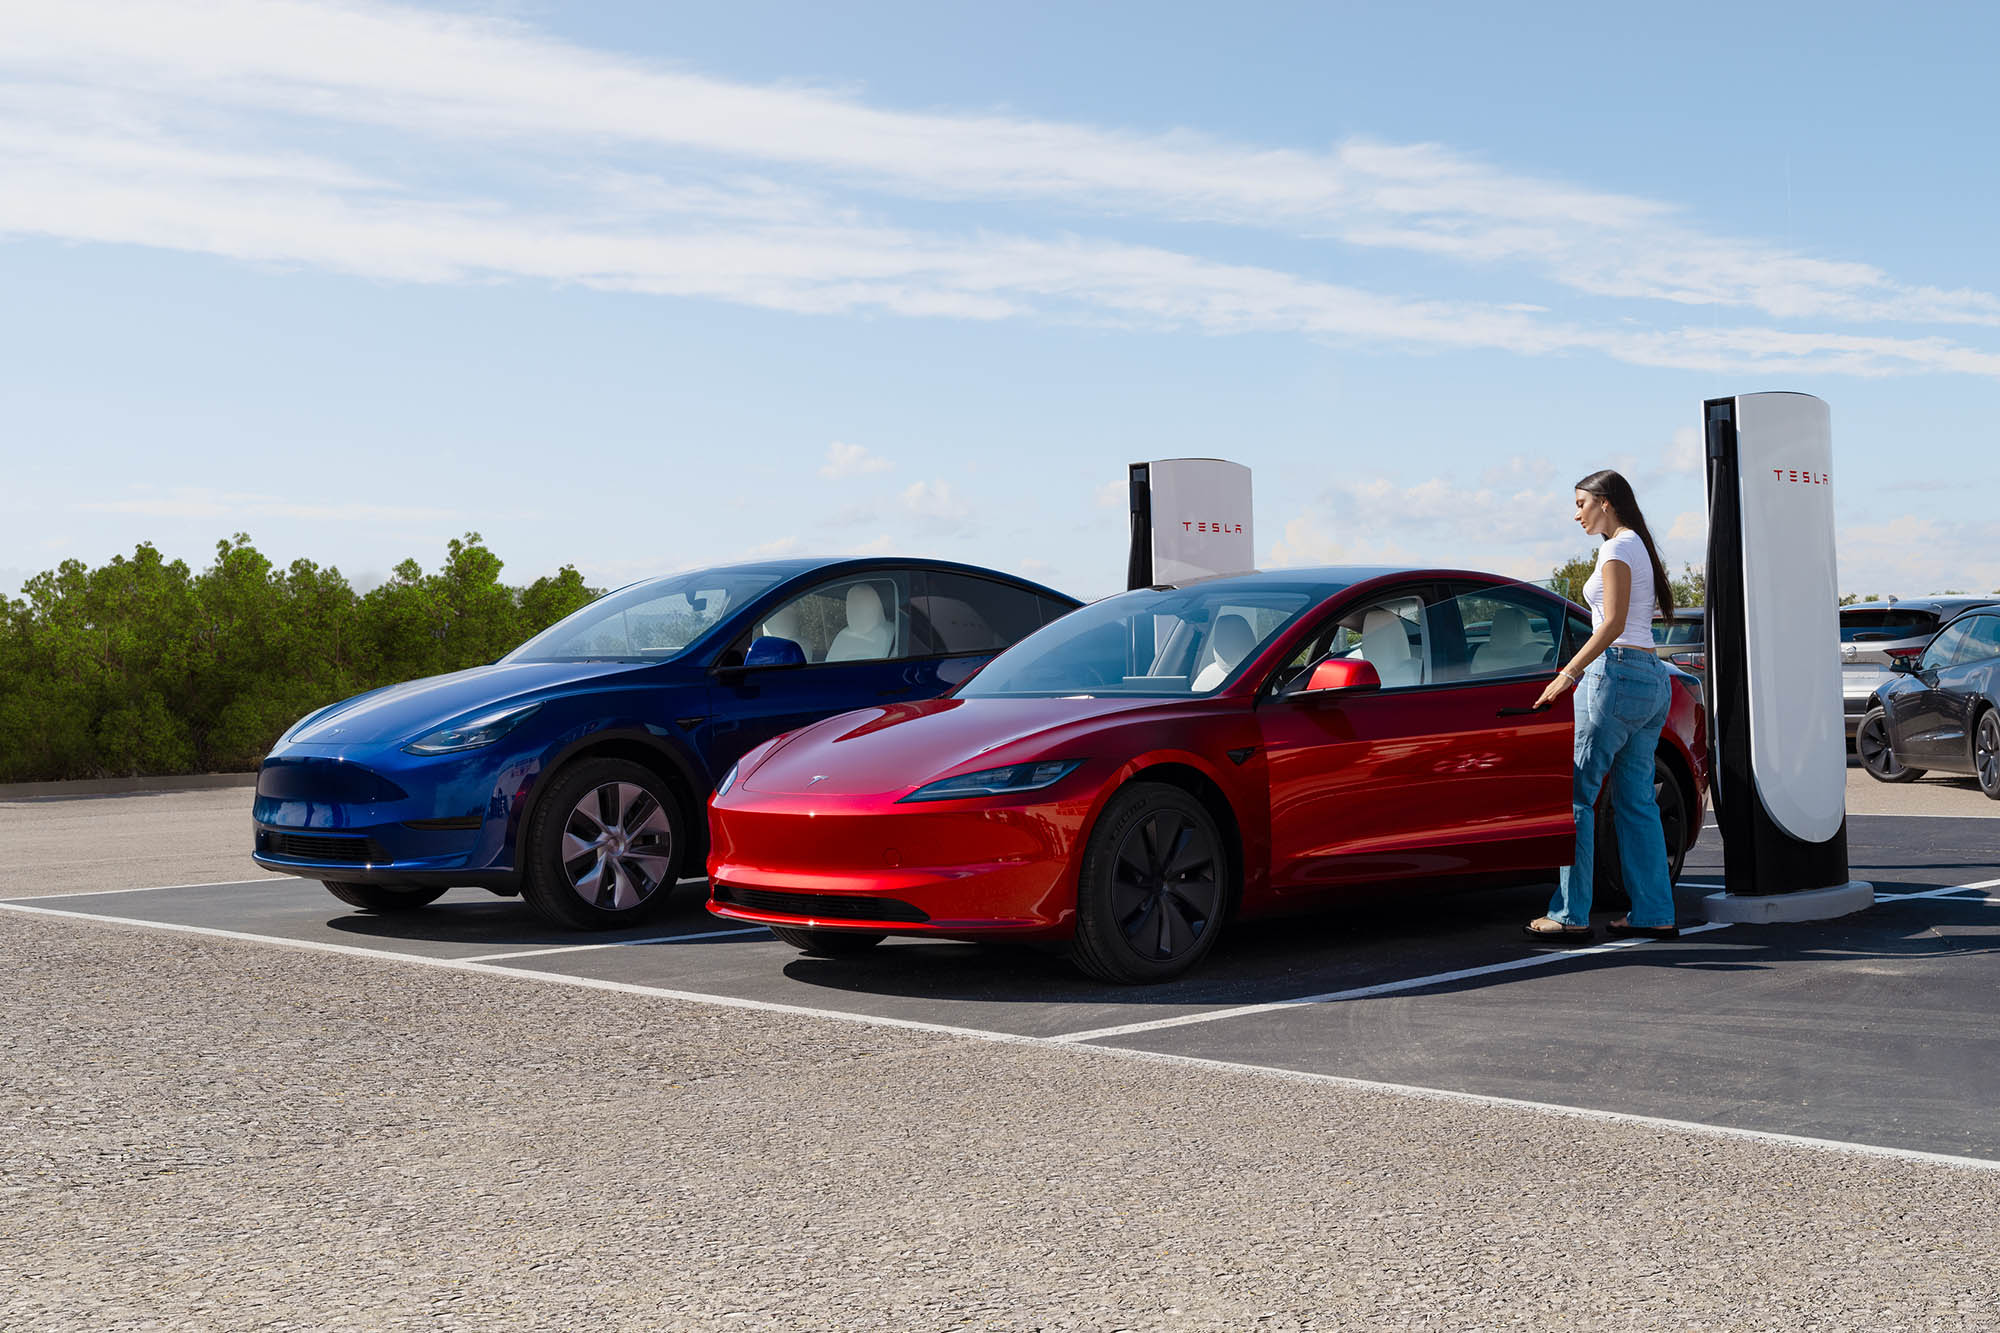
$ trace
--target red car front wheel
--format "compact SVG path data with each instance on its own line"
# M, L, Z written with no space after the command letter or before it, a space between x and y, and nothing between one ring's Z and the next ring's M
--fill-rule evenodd
M1122 788L1105 807L1087 846L1079 877L1077 927L1070 958L1084 971L1103 980L1128 984L1167 981L1191 969L1212 948L1219 933L1229 871L1223 840L1213 818L1200 802L1179 787L1141 781Z

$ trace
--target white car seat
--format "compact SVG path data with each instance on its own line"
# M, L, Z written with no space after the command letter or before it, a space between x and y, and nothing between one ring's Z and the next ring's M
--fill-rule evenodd
M1194 677L1192 688L1195 693L1206 693L1218 687L1256 645L1255 635L1248 621L1241 615L1230 613L1217 618L1207 644L1208 662Z
M802 636L799 626L799 613L797 602L792 602L777 608L757 631L759 637L772 637L787 640L799 645L810 662L811 649Z
M1516 607L1502 606L1493 613L1488 641L1474 649L1472 660L1473 673L1478 675L1502 673L1541 665L1548 646L1533 635L1526 612Z
M828 662L871 660L887 658L893 649L894 627L887 621L879 593L868 583L856 583L847 592L846 626L834 637L824 660Z
M1421 684L1421 664L1411 652L1404 619L1385 608L1378 607L1367 610L1363 618L1361 656L1376 669L1384 688Z

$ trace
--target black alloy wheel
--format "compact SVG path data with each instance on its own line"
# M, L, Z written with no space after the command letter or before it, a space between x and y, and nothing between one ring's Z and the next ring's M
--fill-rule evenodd
M887 936L877 933L794 927L770 926L770 930L774 937L808 955L829 958L848 957L863 954L882 942Z
M1885 710L1878 706L1870 709L1858 726L1855 739L1856 751L1864 769L1875 780L1886 783L1906 783L1924 776L1927 770L1903 766L1893 752Z
M1107 804L1087 845L1079 879L1077 928L1069 956L1084 971L1103 980L1128 984L1166 981L1187 972L1211 950L1219 934L1231 878L1225 844L1212 816L1201 802L1177 786L1139 781L1120 790Z
M427 906L445 893L447 888L415 885L379 884L328 880L322 882L327 891L344 903L359 909L380 914L388 914L411 911Z
M1989 708L1980 715L1975 727L1974 754L1975 774L1982 792L1990 799L2000 800L2000 710Z
M1677 884L1684 865L1691 815L1689 798L1667 760L1656 754L1654 770L1654 791L1664 837L1669 885ZM1629 910L1630 903L1625 884L1616 830L1609 800L1604 798L1597 807L1593 862L1594 874L1593 900L1597 906L1617 911Z
M678 793L655 772L635 762L613 759L583 759L558 771L534 807L526 837L522 895L543 917L563 927L584 930L616 929L641 924L660 914L672 896L686 844L686 817Z

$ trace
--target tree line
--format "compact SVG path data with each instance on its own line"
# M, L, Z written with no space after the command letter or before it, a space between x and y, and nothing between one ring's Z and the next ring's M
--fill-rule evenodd
M1583 601L1582 588L1595 569L1595 553L1588 553L1571 558L1551 570L1550 585L1579 603ZM1682 575L1669 577L1676 608L1699 608L1705 605L1705 571L1684 562ZM1880 600L1877 594L1846 593L1839 597L1838 604L1844 606ZM1945 589L1939 596L1970 595L1967 589ZM1992 595L2000 597L2000 589L1995 589Z
M427 574L414 558L398 564L390 580L359 594L337 569L301 559L280 570L242 534L218 543L214 563L198 573L147 543L94 569L72 559L27 581L20 598L0 599L0 782L253 770L286 728L309 711L367 689L490 662L598 595L571 565L522 587L500 582L503 563L474 532L449 542L443 567Z
M337 569L299 560L280 570L242 534L218 543L214 562L198 573L146 543L94 570L73 559L28 581L20 598L0 598L0 782L249 770L292 722L320 706L368 689L490 662L598 595L571 565L522 587L501 583L502 562L475 532L449 542L443 566L427 574L414 558L398 565L389 581L359 594ZM1551 570L1553 585L1578 600L1595 558L1584 554ZM1673 582L1677 605L1703 604L1702 572L1688 565Z
M1548 582L1554 590L1576 602L1583 603L1583 587L1597 567L1595 551L1572 558L1554 567ZM1690 563L1684 563L1682 574L1668 577L1676 608L1699 608L1705 605L1705 571L1697 569Z

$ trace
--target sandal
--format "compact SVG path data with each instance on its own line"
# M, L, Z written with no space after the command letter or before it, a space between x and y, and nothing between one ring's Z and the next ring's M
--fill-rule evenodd
M1660 940L1670 940L1679 938L1680 932L1677 926L1645 927L1631 925L1628 918L1621 918L1606 924L1607 934L1617 938L1644 938Z
M1569 945L1593 939L1595 932L1590 926L1570 926L1547 917L1540 917L1524 926L1523 931L1529 938L1544 942L1551 942Z

